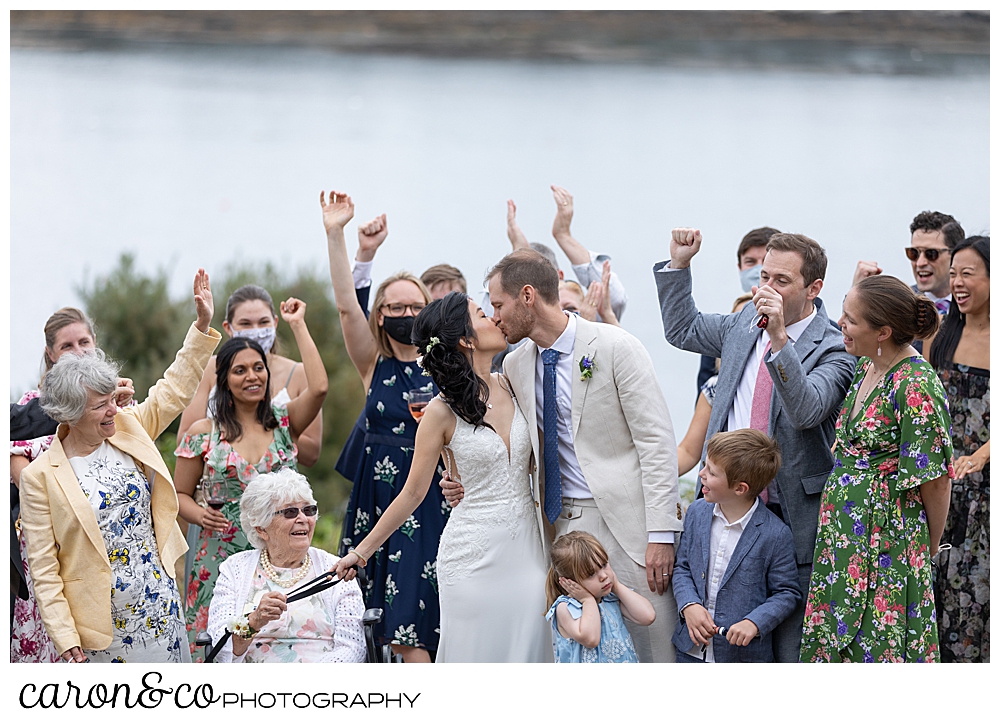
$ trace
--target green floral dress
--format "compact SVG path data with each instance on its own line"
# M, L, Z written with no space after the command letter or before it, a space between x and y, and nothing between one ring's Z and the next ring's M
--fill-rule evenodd
M186 590L186 624L192 655L196 652L194 643L198 633L207 630L209 607L219 572L219 565L231 555L248 550L252 547L239 526L240 510L240 497L247 484L258 475L286 467L296 468L297 447L292 440L287 412L285 406L273 405L272 409L280 425L274 429L274 438L261 460L255 466L242 458L224 438L220 429L214 424L211 433L184 435L175 452L175 456L188 458L203 457L205 466L207 485L220 480L225 482L227 501L221 512L230 520L230 526L217 537L212 537L210 531L201 529L195 549L195 555Z
M813 569L806 605L800 659L809 662L938 662L940 655L932 585L927 521L919 486L947 474L953 478L949 412L944 391L934 369L918 355L897 363L877 385L853 420L849 415L871 361L863 356L837 422L836 462L822 496Z

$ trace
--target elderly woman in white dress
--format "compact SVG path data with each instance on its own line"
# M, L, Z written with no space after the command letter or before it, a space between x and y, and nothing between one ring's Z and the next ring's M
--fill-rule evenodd
M364 662L365 644L361 619L365 608L357 581L341 582L321 593L287 604L286 599L297 587L334 567L339 558L311 545L319 510L306 477L287 467L278 471L260 475L247 485L240 499L241 525L254 549L235 554L222 563L209 611L208 630L214 642L220 640L228 627L234 633L216 657L216 662Z

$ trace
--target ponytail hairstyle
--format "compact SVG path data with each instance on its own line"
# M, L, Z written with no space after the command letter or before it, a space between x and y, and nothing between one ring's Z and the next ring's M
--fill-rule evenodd
M491 428L484 420L489 396L489 386L474 371L471 360L472 352L468 352L459 346L459 341L474 342L476 338L469 310L469 297L461 292L453 291L440 300L432 301L415 318L411 338L420 355L419 361L425 373L429 374L452 410L462 419L475 427L485 426Z
M884 275L866 277L853 288L861 305L861 315L869 326L876 329L887 325L892 331L891 338L893 343L901 347L908 345L916 338L925 339L936 333L940 323L938 312L933 302L923 294L917 294L907 285L896 277Z
M244 432L236 414L235 403L228 381L228 375L235 357L241 350L251 349L261 355L267 375L264 398L258 404L256 411L256 419L267 432L279 426L272 409L271 402L270 374L266 356L260 346L256 341L243 337L234 337L225 342L219 350L216 360L216 380L215 417L227 441L231 443L237 441Z
M96 339L92 322L84 312L72 307L63 307L51 315L46 322L43 328L46 349L43 353L42 368L42 379L55 364L50 355L54 350L57 335L60 330L74 323L81 323L86 326L96 348Z
M599 541L589 533L578 531L571 531L559 537L553 542L550 552L551 565L546 578L546 607L550 608L559 596L569 594L559 583L559 578L564 577L579 583L599 570L608 562L608 554Z
M928 356L928 360L935 369L940 369L953 361L954 353L963 333L966 321L965 316L959 309L957 304L952 300L949 310L944 319L939 332L932 343ZM952 249L951 254L952 263L956 252L970 248L980 255L986 267L987 277L990 273L990 241L989 236L972 236L959 243Z

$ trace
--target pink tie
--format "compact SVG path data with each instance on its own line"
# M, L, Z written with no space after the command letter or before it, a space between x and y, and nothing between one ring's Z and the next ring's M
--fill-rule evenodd
M769 422L773 382L765 363L771 348L771 344L769 340L766 345L761 359L752 399L750 421L750 428L762 431L765 435L769 433ZM766 488L761 492L761 497L764 504L768 502L769 496Z

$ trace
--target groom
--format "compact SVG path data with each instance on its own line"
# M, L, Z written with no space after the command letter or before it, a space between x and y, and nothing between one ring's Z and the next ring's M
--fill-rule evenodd
M522 249L505 256L487 275L495 321L511 343L530 339L504 359L504 369L528 423L538 473L532 474L532 493L538 512L540 529L557 536L579 529L593 534L607 550L612 568L623 583L651 600L656 611L656 621L648 628L626 622L641 662L675 662L671 638L677 621L676 604L669 584L674 564L674 536L683 529L677 482L676 446L668 410L647 352L636 338L617 327L588 321L560 310L557 273L546 259L531 249Z

